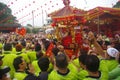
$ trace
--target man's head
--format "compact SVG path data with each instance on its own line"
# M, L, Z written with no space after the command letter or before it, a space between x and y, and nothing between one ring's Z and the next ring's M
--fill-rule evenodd
M17 72L19 69L24 70L26 69L26 63L21 56L19 56L15 58L13 64L14 67Z
M7 51L11 51L12 49L12 44L8 43L7 42L4 46L4 50Z
M85 64L86 66L86 70L90 71L91 72L97 72L98 71L100 62L98 57L95 55L88 55L86 58Z
M17 44L15 47L17 52L18 50L18 52L21 51L22 51L23 46L21 44Z
M49 62L50 64L48 57L42 57L38 60L38 64L42 72L43 71L47 71L49 67Z
M79 57L79 61L80 65L84 70L85 67L85 61L87 57L87 54L81 54Z
M62 69L67 68L68 64L67 58L65 54L63 52L62 54L58 54L56 57L55 62L56 60L56 65L57 67Z
M7 67L3 69L0 69L0 80L5 80L5 78L7 78L6 72L7 73L11 70L9 69L11 68Z

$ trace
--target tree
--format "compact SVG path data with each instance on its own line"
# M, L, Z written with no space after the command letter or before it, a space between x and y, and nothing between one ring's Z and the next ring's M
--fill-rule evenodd
M120 1L119 1L112 7L115 8L120 8Z
M32 27L32 25L31 24L27 24L27 27Z
M37 28L33 28L32 31L34 33L38 33L39 31L39 29Z
M17 23L16 16L15 18L12 14L12 10L9 8L8 7L6 4L0 2L0 23Z
M27 27L26 30L27 33L31 33L31 29Z

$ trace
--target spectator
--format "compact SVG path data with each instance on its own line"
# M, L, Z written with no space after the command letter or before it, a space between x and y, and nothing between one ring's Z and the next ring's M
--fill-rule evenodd
M87 72L88 70L89 76L85 76L87 77L82 80L91 80L95 79L96 80L101 78L101 72L98 70L99 68L100 61L98 57L94 55L88 55L85 61L86 68Z
M56 64L57 70L53 70L50 74L48 80L77 80L77 72L71 72L74 70L70 70L68 67L67 69L68 65L68 61L66 56L63 52L62 54L58 54L55 58L55 62Z
M30 74L35 75L33 74L34 72L32 68L32 66L28 66L26 64L26 63L21 56L19 56L15 58L13 63L16 73L15 71L14 78L16 80L16 79L19 80L25 80L23 79L29 75L27 74ZM27 66L28 68L28 69L27 71Z
M12 44L8 43L6 43L3 48L3 52L4 58L3 59L3 63L2 67L4 68L6 66L10 67L11 71L10 69L10 74L11 80L14 76L14 72L15 72L13 64L14 59L17 57L16 54L12 54Z
M79 61L81 69L79 70L78 74L79 80L83 80L87 75L88 77L88 72L89 71L85 70L85 65L86 67L85 63L86 57L87 59L87 54L85 53L81 54L79 57Z
M22 53L23 46L21 44L17 44L15 47L16 51L16 55L18 56L22 56L24 60L28 63L30 63L30 61L27 54L23 52Z
M4 69L0 68L0 80L11 80L8 72L11 70L10 69L9 67L5 67L7 68L2 68ZM0 56L0 67L2 66L3 62L3 60L2 60L4 56ZM8 76L7 74L8 73Z
M120 53L118 54L119 58L118 59L119 65L110 72L109 73L109 80L120 80Z
M48 76L49 72L48 74L49 62L50 64L48 57L41 57L38 62L39 67L41 70L40 74L39 72L38 80L48 80Z
M10 77L7 76L7 73L11 70L9 69L11 68L7 67L3 69L0 69L0 80L11 80Z

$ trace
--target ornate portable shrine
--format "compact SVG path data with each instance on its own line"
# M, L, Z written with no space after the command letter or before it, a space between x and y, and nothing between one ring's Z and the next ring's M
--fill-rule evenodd
M86 23L85 22L84 15L85 15L85 11L71 6L68 4L70 4L70 0L63 0L63 4L66 5L61 9L50 14L48 15L52 18L52 22L51 26L55 28L56 32L57 39L60 41L66 50L73 50L74 52L75 53L78 49L82 43L82 34L81 36L82 24Z
M48 15L52 18L52 22L53 21L51 25L56 29L56 33L57 37L58 40L62 41L63 44L65 48L68 48L73 47L69 45L76 43L81 44L81 38L80 40L81 35L80 34L80 30L81 26L79 25L81 25L85 22L84 17L85 11L81 10L82 9L75 8L69 5L70 3L70 1L68 0L63 0L63 2L65 6L66 7L64 7L61 9L50 14Z

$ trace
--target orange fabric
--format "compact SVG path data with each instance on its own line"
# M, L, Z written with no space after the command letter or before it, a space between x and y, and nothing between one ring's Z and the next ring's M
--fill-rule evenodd
M54 48L54 44L52 43L51 42L46 52L46 55L50 57L52 54L52 49Z

